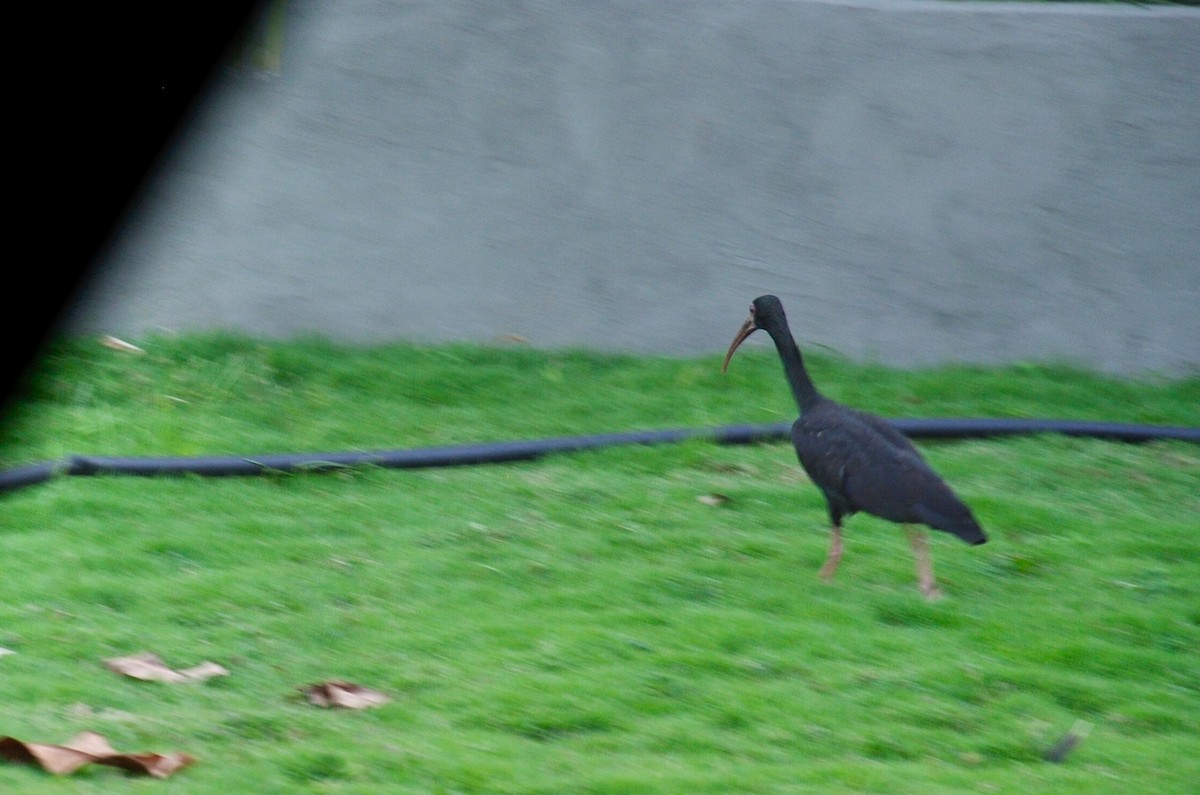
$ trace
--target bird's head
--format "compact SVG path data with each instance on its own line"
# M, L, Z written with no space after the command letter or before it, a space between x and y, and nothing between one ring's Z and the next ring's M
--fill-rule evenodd
M749 309L749 316L738 331L729 347L722 366L722 372L725 372L733 355L742 342L757 330L784 319L784 311L780 301L775 295L763 295L753 300Z

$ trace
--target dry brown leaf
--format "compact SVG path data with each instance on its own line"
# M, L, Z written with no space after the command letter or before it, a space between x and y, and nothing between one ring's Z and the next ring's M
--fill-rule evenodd
M122 754L113 749L105 737L94 732L83 732L64 745L25 742L9 736L0 738L0 758L16 763L33 764L54 775L69 775L85 765L91 763L118 767L133 773L164 779L195 761L193 757L182 753L161 754L153 753Z
M205 661L197 665L180 671L181 674L193 681L203 681L213 677L229 675L229 671L219 664L209 661Z
M136 353L144 353L144 350L137 346L110 335L103 335L100 340L101 344L109 348L123 352Z
M139 680L175 683L206 680L215 676L228 676L228 671L218 664L207 661L191 668L176 670L170 668L153 652L142 652L131 656L106 660L104 665L114 672Z
M119 754L95 760L97 764L118 767L132 773L148 775L155 778L162 779L167 778L195 761L194 757L184 753L176 752L165 754L147 753Z
M336 707L350 709L364 709L388 703L390 698L375 690L353 683L336 680L332 680L303 687L302 691L311 704L324 708Z
M15 738L6 736L0 739L0 756L11 762L36 765L55 775L66 775L93 761L96 756L75 746L94 747L88 732L78 736L66 745L59 745L35 743L26 743Z

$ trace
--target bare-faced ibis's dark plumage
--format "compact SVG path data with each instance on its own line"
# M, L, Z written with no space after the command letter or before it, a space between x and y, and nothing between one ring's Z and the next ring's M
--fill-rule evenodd
M924 525L953 534L971 544L985 544L987 537L969 509L931 468L907 438L884 419L841 405L823 396L812 382L789 328L780 299L770 294L753 300L749 316L730 345L722 367L723 372L739 345L758 328L766 331L774 341L801 416L792 425L792 438L801 466L825 496L832 525L832 541L828 558L821 570L822 577L832 579L842 554L842 518L862 511L905 525L916 559L920 590L930 600L938 597L925 535L909 525Z

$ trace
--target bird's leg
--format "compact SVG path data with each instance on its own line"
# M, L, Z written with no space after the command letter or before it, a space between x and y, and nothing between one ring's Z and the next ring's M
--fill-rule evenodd
M936 585L933 573L926 535L923 531L909 526L904 526L914 553L920 590L927 600L933 601L941 597L941 592Z
M832 539L830 548L827 559L820 571L821 577L827 581L831 580L834 576L838 565L842 556L843 549L842 536L842 529L840 525L835 524L832 529Z

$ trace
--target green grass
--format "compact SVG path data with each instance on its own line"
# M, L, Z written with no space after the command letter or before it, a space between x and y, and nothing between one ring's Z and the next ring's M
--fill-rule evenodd
M0 646L17 652L0 658L0 733L50 743L96 729L122 750L185 750L201 760L168 782L141 781L98 767L61 781L29 768L0 765L0 792L499 793L1187 793L1200 774L1200 448L1180 443L1133 445L1044 437L923 445L929 458L976 510L993 542L975 549L938 534L932 548L945 599L930 605L920 599L903 533L866 515L848 521L846 558L833 585L816 578L828 541L823 504L785 444L735 449L702 443L608 450L504 466L228 479L65 478L0 497ZM146 356L123 355L83 341L57 345L0 431L2 467L82 453L121 455L247 454L384 448L651 428L790 420L793 411L774 356L747 349L721 377L718 358L674 360L459 346L347 348L316 340L276 344L222 335L145 339ZM1200 378L1119 380L1054 365L897 371L815 356L813 376L829 395L887 416L1049 416L1200 425ZM101 661L145 648L182 667L210 658L233 674L198 686L162 686L117 678ZM342 677L387 691L393 703L361 713L320 711L298 700L297 686ZM1096 728L1063 765L1040 758L1079 718ZM717 508L695 499L711 492L731 497Z

